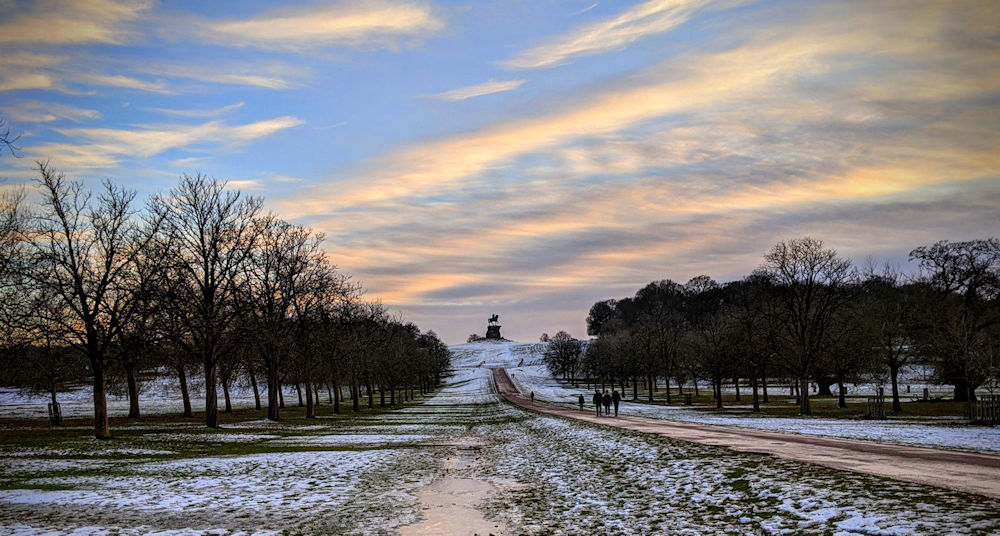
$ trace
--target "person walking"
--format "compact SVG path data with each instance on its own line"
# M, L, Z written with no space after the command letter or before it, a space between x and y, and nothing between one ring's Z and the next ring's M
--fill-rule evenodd
M617 390L613 390L612 395L612 402L614 406L614 413L616 417L618 416L619 406L621 400L621 396Z
M535 396L532 390L530 393L530 399L533 403L534 401Z
M583 411L585 402L585 400L584 396L581 392L578 397L578 403L581 411Z
M604 390L603 397L603 402L605 410L605 416L610 415L610 408L612 401L611 393L610 395L607 390Z
M600 417L601 413L600 409L602 402L602 396L600 390L596 390L593 397L593 401L596 409L596 416Z

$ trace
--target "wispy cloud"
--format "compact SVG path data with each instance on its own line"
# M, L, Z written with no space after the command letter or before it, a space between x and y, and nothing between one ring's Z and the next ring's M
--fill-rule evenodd
M320 47L337 46L357 47L361 46L394 47L403 39L421 37L440 31L444 26L443 21L434 15L428 3L391 0L374 1L342 2L331 7L284 9L261 14L253 18L229 20L199 20L192 23L192 29L201 40L229 46L284 50L297 50Z
M31 44L64 45L95 43L121 44L127 41L132 33L126 24L135 20L152 7L152 2L145 1L81 0L66 1L52 0L32 2L32 10L25 12L19 11L21 2L0 2L0 32L0 44Z
M227 113L238 109L244 106L244 102L240 102L214 109L179 109L151 108L150 110L161 114L180 117L197 118L212 118L221 116Z
M24 123L44 123L65 119L76 122L100 119L101 115L97 110L84 109L61 104L34 100L16 102L2 108L4 113L9 116L12 120Z
M475 97L514 90L522 86L527 80L509 80L507 81L491 81L479 84L454 89L429 96L441 100L454 101L463 100Z
M52 160L53 164L65 170L114 169L125 158L149 158L173 149L193 150L205 146L217 146L235 148L284 130L304 124L303 120L290 115L241 125L229 125L220 121L214 121L197 125L141 125L133 129L91 128L60 128L55 130L75 142L52 142L24 148L29 160Z
M971 45L988 39L991 16L976 9L952 11L930 2L912 6L908 19L900 22L893 8L874 6L847 18L836 19L825 9L805 8L780 24L753 28L744 35L727 34L728 46L690 53L574 97L554 96L543 114L528 114L470 131L399 148L331 181L278 201L282 213L302 217L331 236L332 254L348 270L366 274L365 282L381 299L407 307L451 307L458 303L509 303L562 290L603 289L593 299L661 277L689 278L711 265L717 278L736 276L753 266L773 240L817 230L835 246L864 226L877 226L883 216L877 206L892 210L897 228L920 227L934 201L994 181L1000 165L999 113L986 104L1000 92L994 49ZM994 185L981 199L996 199L1000 193ZM984 214L981 201L969 213ZM853 219L836 217L852 208ZM953 39L959 27L965 37Z
M649 36L669 31L686 22L698 11L713 4L719 4L718 0L650 0L626 10L615 16L581 26L555 38L547 43L523 51L503 64L511 69L533 69L551 67L568 62L582 56L592 55L620 49Z
M123 88L162 94L169 94L174 92L164 81L160 80L152 81L139 79L131 76L93 73L74 73L67 78L71 81L88 85Z

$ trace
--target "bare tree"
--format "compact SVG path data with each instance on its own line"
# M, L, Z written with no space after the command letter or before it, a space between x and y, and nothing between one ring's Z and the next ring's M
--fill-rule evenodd
M787 349L786 366L800 383L800 413L811 414L809 399L809 381L814 372L815 365L830 340L835 313L849 300L849 290L854 277L850 259L841 258L835 250L824 248L822 242L811 238L802 238L779 243L768 252L759 272L769 278L773 284L776 297L772 311L779 329L779 338Z
M154 198L155 209L165 217L164 235L171 245L168 257L172 275L171 307L176 309L187 336L174 339L182 348L201 362L205 376L205 422L208 427L218 427L217 364L226 348L227 334L236 318L235 298L247 262L257 242L258 228L256 218L261 206L261 200L242 196L240 192L225 189L225 182L198 175L184 175L167 196Z
M144 291L137 275L137 265L144 249L159 229L161 220L154 217L144 222L138 221L134 204L135 193L106 182L102 192L94 198L80 183L70 182L43 163L39 163L40 183L43 199L41 210L32 220L32 280L42 291L53 295L59 307L68 311L62 323L71 343L88 358L93 376L94 420L96 438L110 438L106 399L106 377L115 357L113 345L118 341L123 328L139 310L139 297Z
M17 145L21 135L12 135L11 133L9 124L6 118L0 117L0 149L6 147L7 151L12 155L19 158L21 156L19 152L21 148ZM0 154L2 154L2 150L0 150Z

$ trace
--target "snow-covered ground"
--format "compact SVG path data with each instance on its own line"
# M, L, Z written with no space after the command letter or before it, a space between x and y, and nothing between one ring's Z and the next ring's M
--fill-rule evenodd
M623 414L680 421L741 427L780 432L826 436L919 446L1000 453L1000 427L967 426L963 424L942 422L938 419L918 419L879 421L801 417L767 417L747 415L737 416L721 415L708 411L676 406L651 405L644 403L632 403L625 400L620 410ZM575 388L554 378L540 359L545 347L535 344L520 345L514 343L490 349L496 363L509 363L508 371L515 384L522 393L534 392L536 399L575 406L579 394L584 394L588 407L592 393L583 387ZM502 358L505 347L509 347L510 357ZM517 366L523 360L523 366Z
M337 418L328 416L308 425L249 421L210 432L197 426L137 424L111 443L90 440L87 431L53 445L0 443L0 534L282 534L391 534L420 520L419 492L448 471L446 460L461 445L476 447L461 477L482 482L499 491L476 505L499 534L1000 534L1000 501L777 459L537 415L504 403L494 391L489 365L536 367L540 353L530 345L479 343L455 347L455 371L445 386L422 403L386 413ZM536 395L555 396L561 392L550 384L551 392L536 391ZM198 454L216 446L223 455Z
M178 377L167 371L163 371L155 379L140 383L140 412L146 415L180 413L184 410ZM50 396L44 393L34 394L16 388L0 387L0 418L47 418ZM56 394L64 418L88 417L93 415L93 389L88 383ZM188 378L189 394L194 411L204 410L205 398L204 383L200 374L191 374ZM251 387L242 385L233 385L231 389L231 401L234 408L254 408L255 402ZM129 404L127 394L112 392L107 394L109 416L122 417L129 415ZM286 403L296 404L299 399L294 386L283 386ZM260 385L260 394L263 404L267 402L267 390L265 385ZM219 385L217 392L220 408L224 403L222 389Z

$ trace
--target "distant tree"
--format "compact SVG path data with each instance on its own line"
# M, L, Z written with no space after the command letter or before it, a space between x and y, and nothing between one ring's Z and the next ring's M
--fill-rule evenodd
M466 342L469 343L477 342L484 339L483 338L483 337L478 335L474 333L469 335Z
M543 332L538 340L543 343L547 343L551 340L549 335L548 334L548 333Z
M615 316L615 308L618 301L610 299L596 302L591 308L587 318L587 335L594 336L599 336L605 323Z
M769 278L774 287L775 298L771 312L778 330L778 338L787 350L785 364L790 372L798 379L800 387L800 412L805 415L812 414L809 399L809 382L817 362L830 341L837 311L848 302L854 277L851 261L840 256L835 250L824 248L822 242L811 238L802 238L779 243L766 254L759 273Z
M573 378L580 366L580 359L583 347L582 342L574 338L568 333L560 330L551 340L548 348L544 355L544 360L550 371L567 379Z
M917 341L922 354L937 361L939 375L954 386L955 400L975 401L975 389L995 373L994 355L997 349L997 334L1000 318L1000 239L991 238L960 242L939 241L931 246L919 247L910 252L910 259L918 261L923 272L922 282L931 292L931 300L922 310Z

